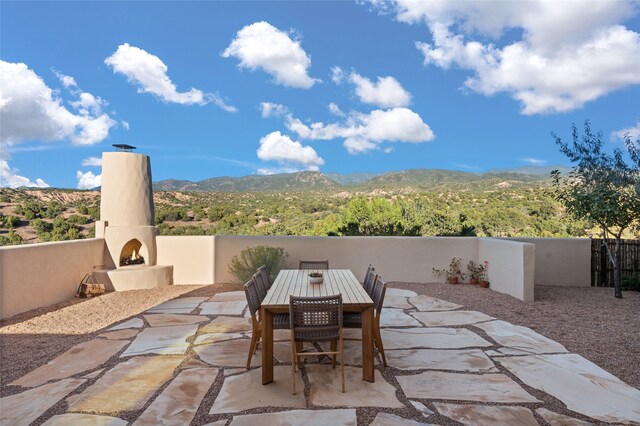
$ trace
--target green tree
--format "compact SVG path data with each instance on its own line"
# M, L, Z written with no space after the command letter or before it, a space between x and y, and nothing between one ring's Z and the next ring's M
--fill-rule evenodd
M620 270L621 240L626 229L640 225L640 156L638 152L640 141L632 142L628 134L624 137L631 164L627 164L622 151L616 148L611 155L603 150L602 132L594 134L591 129L589 121L584 122L584 135L580 137L576 125L572 125L572 141L571 145L562 141L555 133L551 133L562 153L567 156L574 165L567 177L556 170L551 173L557 199L564 204L568 212L579 219L588 219L599 227L608 256L614 271L615 298L622 298ZM612 248L609 239L615 240Z

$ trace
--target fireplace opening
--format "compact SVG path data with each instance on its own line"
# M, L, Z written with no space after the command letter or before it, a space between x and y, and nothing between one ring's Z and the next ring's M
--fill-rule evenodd
M120 266L136 265L145 264L145 260L141 253L143 246L141 242L136 239L132 239L126 243L121 252L120 257Z

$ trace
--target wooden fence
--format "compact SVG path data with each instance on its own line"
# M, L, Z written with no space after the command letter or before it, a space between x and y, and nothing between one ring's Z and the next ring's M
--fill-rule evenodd
M591 285L598 287L613 287L613 268L608 256L602 239L592 239L591 246ZM621 245L621 254L620 265L621 277L635 273L640 273L640 240L622 240ZM615 240L609 240L611 244L610 247L614 249Z

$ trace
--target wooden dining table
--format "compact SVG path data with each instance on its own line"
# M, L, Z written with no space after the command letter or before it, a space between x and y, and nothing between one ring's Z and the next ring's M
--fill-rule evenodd
M374 382L374 362L373 301L351 271L347 269L335 269L323 270L323 284L309 284L309 276L310 270L281 270L261 304L262 332L262 384L267 384L273 381L273 314L289 312L289 295L315 297L342 294L344 312L362 312L362 348L363 380Z

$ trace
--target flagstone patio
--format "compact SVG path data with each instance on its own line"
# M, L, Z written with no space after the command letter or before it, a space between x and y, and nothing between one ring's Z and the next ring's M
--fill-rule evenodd
M261 385L261 349L253 356L250 370L244 369L252 331L243 292L219 293L212 297L183 297L171 300L98 333L96 338L79 344L8 385L9 395L0 399L0 425L45 424L145 425L166 424L252 425L257 424L326 425L395 425L454 424L477 425L583 425L601 422L640 424L640 392L577 354L569 353L564 346L530 329L493 318L481 312L466 310L463 306L406 290L391 288L381 317L382 337L389 366L383 369L378 354L374 384L361 380L360 342L345 342L346 393L340 392L340 369L332 369L328 357L306 357L303 368L296 375L298 394L291 395L290 343L275 343L274 383ZM288 339L288 331L278 331L276 338ZM358 336L359 330L349 330L349 336Z

